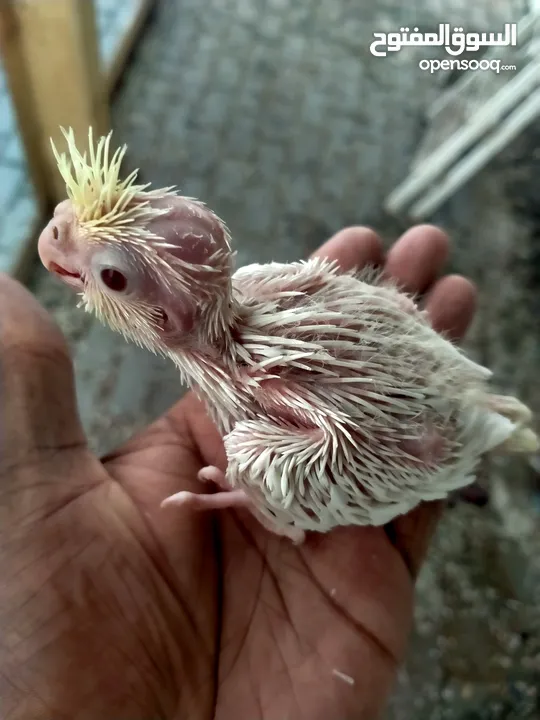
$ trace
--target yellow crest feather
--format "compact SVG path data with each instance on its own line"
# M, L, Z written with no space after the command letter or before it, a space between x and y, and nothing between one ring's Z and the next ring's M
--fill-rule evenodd
M110 146L112 131L106 136L101 137L95 146L92 127L89 131L89 153L81 154L76 145L73 129L66 130L61 128L68 145L68 155L59 153L52 139L50 141L59 171L66 185L67 194L72 203L79 222L90 234L99 233L101 237L111 240L127 240L148 239L144 230L145 223L162 214L163 210L152 208L146 198L155 197L163 197L172 193L174 187L148 191L150 184L136 184L138 170L133 171L125 180L120 180L120 170L128 145L118 148L111 157Z

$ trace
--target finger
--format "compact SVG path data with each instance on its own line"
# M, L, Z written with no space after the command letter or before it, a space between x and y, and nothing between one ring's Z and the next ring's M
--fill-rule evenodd
M413 579L416 579L426 557L428 549L445 505L443 500L421 504L406 515L402 516L385 527L387 535L400 554Z
M435 284L426 299L426 308L433 326L439 332L443 332L451 339L457 341L462 339L472 320L476 305L476 290L471 282L460 276L447 276ZM400 553L412 576L416 577L425 559L431 541L444 507L444 502L434 502L432 503L423 503L410 513L396 520L386 528L388 537Z
M437 331L443 333L451 340L458 341L463 338L473 318L476 307L476 290L473 284L465 278L457 275L451 275L443 278L435 284L426 298L425 306L433 326Z
M395 279L403 290L416 295L424 293L435 281L447 260L449 252L449 240L447 235L437 227L429 225L421 225L412 228L403 235L388 252L385 267L385 274Z
M66 344L60 331L46 312L28 291L15 281L0 273L0 470L28 461L35 462L36 452L48 452L61 448L84 444L84 437L77 411L72 364Z
M376 233L367 227L353 226L342 230L337 233L319 248L311 257L325 258L336 260L344 271L356 268L362 268L369 265L382 265L384 257L382 242Z

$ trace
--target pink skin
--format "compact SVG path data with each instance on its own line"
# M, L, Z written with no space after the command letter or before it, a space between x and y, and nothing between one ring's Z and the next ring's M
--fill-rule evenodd
M166 198L156 198L151 201L152 207L169 209L168 214L152 219L147 228L165 240L169 246L165 252L193 264L204 264L215 250L225 246L224 232L219 222L211 212L201 208L187 198L174 196ZM78 223L70 200L65 200L56 206L53 216L41 234L38 243L38 252L41 260L47 269L65 278L67 273L78 277L79 281L75 286L82 289L81 275L89 271L89 266L92 254L100 251L97 245L91 246L80 237Z
M196 307L201 304L198 298L173 297L163 289L163 283L140 267L145 260L136 258L140 265L134 267L133 249L97 242L88 242L81 234L71 201L65 200L57 206L50 221L41 234L38 243L39 256L45 267L77 292L84 292L90 275L96 280L102 271L110 268L129 277L129 289L132 296L149 301L167 317L168 327L160 327L164 345L171 347L182 340L191 330L196 320ZM227 246L224 231L219 221L211 212L183 197L172 197L164 199L152 199L153 207L170 207L169 213L150 221L149 229L171 246L161 252L174 256L195 266L207 264L212 254ZM220 492L210 494L180 493L164 500L163 506L184 505L194 510L237 508L248 508L267 529L287 536L297 543L303 541L304 533L296 529L278 530L264 516L260 515L244 491L229 489L224 473L215 467L202 468L198 476L202 482L211 482L220 487ZM225 266L221 275L212 272L209 278L218 293L220 281L228 280L232 268ZM201 276L209 273L200 269Z
M154 306L164 320L156 329L161 335L165 346L171 349L184 341L196 324L201 305L201 297L197 295L196 283L191 293L171 293L144 256L144 251L127 245L100 240L99 236L88 238L81 231L70 200L65 200L57 206L50 221L41 234L38 243L38 253L45 267L78 292L83 292L90 277L105 292L117 292L123 279L126 288L124 300L133 303L141 300ZM158 255L165 259L177 259L192 266L202 288L212 284L217 296L225 291L232 267L223 261L219 268L220 272L211 272L204 268L216 251L228 248L225 231L218 218L207 209L187 198L171 196L162 198L153 198L149 201L154 208L168 209L168 214L152 219L146 228L167 242L168 248L157 248Z
M169 497L162 502L161 507L180 506L199 511L229 509L247 509L256 517L260 524L272 533L288 538L296 544L301 544L305 538L305 532L294 527L278 528L264 516L258 512L253 503L243 490L230 490L224 474L218 467L208 466L199 470L198 479L203 482L216 484L222 490L212 494L200 494L183 491Z
M196 334L201 324L201 313L212 312L212 303L228 292L231 270L230 253L220 260L211 260L216 251L228 249L224 227L212 212L186 197L151 198L152 206L169 209L167 214L151 220L147 228L167 242L168 248L157 248L157 252L166 260L169 255L189 264L192 282L189 294L175 289L173 294L145 258L145 253L131 246L89 239L82 234L70 200L58 204L51 220L40 236L38 246L39 255L45 267L78 292L85 292L90 279L105 293L119 293L119 300L136 305L140 300L154 307L161 320L152 330L157 331L164 348L176 352L192 348L194 342L198 353L207 351L215 356L216 349L204 334ZM220 488L220 492L207 494L181 493L165 500L163 506L184 505L194 510L237 508L248 508L263 526L275 533L287 536L295 542L303 542L304 532L295 528L279 529L257 510L252 500L241 490L229 488L222 471L214 467L206 467L199 472L199 479L204 482L212 482ZM435 462L444 449L441 437L433 435L410 443L409 453L428 462ZM404 297L405 310L416 312L414 301ZM213 262L217 272L211 272L203 267ZM204 292L210 287L212 291L210 297Z
M49 272L56 274L63 282L78 291L82 291L85 287L81 275L84 264L76 247L73 237L76 222L72 207L71 201L65 200L56 206L53 216L41 234L38 243L38 252L42 262Z

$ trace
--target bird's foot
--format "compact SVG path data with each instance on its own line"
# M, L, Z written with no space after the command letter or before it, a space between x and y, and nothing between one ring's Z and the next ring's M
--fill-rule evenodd
M199 481L206 483L210 482L216 485L226 492L232 490L226 480L225 473L216 466L207 466L199 470L197 477Z
M295 544L302 544L305 538L305 532L293 526L280 526L258 510L254 503L242 489L231 489L226 480L225 473L215 466L206 466L199 471L197 476L199 481L206 483L212 483L220 488L220 492L209 494L201 494L183 491L167 498L162 503L162 507L174 505L188 507L194 510L201 510L245 508L249 510L261 526L273 534L290 539Z
M187 491L182 491L166 498L161 504L161 507L166 507L171 505L188 507L193 510L202 510L237 508L251 508L252 503L243 490L232 490L228 491L223 491L211 494L200 494Z

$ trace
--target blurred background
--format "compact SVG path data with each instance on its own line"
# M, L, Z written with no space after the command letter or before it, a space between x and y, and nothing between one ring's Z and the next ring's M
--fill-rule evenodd
M494 369L500 389L522 396L540 414L540 150L538 37L529 28L519 32L517 47L487 49L517 70L496 72L423 71L419 61L449 57L442 47L407 47L381 58L369 52L374 32L395 32L404 26L434 33L442 22L473 32L500 32L505 23L525 23L539 5L515 0L424 0L405 4L395 0L97 0L4 0L0 7L0 269L24 281L61 324L74 353L81 413L93 447L102 454L167 408L184 392L172 366L124 342L75 307L77 299L39 265L36 254L37 235L48 213L63 194L48 145L50 135L61 144L58 125L71 126L83 138L92 124L99 132L114 128L114 144L128 143L125 171L140 168L140 178L158 186L176 184L182 193L203 199L226 220L232 231L240 264L304 257L345 224L370 224L389 244L414 222L435 222L450 233L453 244L449 270L469 275L480 288L480 309L465 345L474 358ZM388 720L490 720L540 718L540 460L485 461L480 480L490 490L487 504L454 504L442 522L419 580L416 624L409 655L388 710ZM397 204L395 191L415 173L421 178L428 162L432 171L412 202ZM460 146L459 137L476 125L481 130ZM429 194L436 188L448 188L438 199ZM513 110L506 132L496 134ZM457 137L456 153L448 155Z

